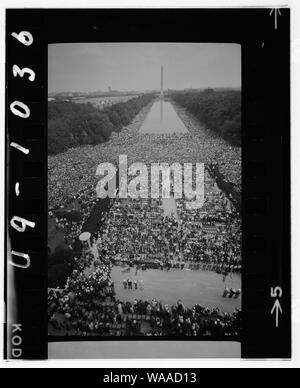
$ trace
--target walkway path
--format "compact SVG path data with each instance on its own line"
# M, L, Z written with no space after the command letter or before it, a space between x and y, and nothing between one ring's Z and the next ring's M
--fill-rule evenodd
M173 196L169 198L163 198L162 201L162 205L164 213L164 217L171 217L172 215L178 220L179 220L178 215L176 203L176 202Z

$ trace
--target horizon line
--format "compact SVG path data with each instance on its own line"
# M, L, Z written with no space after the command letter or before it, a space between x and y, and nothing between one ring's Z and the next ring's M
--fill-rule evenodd
M54 91L48 92L48 95L51 94L76 93L82 93L86 94L93 93L106 93L108 94L114 92L126 93L127 92L158 92L161 90L159 89L128 89L124 90L112 89L111 91L101 90L82 91L76 90ZM208 89L240 89L243 87L239 86L208 86L206 87L197 87L175 88L171 88L163 89L167 91L170 90L187 90Z

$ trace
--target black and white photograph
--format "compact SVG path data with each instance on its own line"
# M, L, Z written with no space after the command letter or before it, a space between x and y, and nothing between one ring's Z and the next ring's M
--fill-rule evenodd
M4 209L4 277L4 357L6 361L25 360L47 361L47 365L69 365L76 370L78 365L95 368L97 383L118 383L199 382L202 377L197 369L203 360L213 367L228 367L249 359L255 367L258 360L292 360L292 330L298 323L299 303L291 283L297 284L296 266L291 270L292 244L299 243L293 234L291 204L291 178L298 170L291 170L291 151L298 133L291 142L292 109L291 69L299 59L297 41L293 40L289 6L269 6L215 7L160 5L115 7L104 0L98 7L45 8L6 8L5 13L5 54L1 63L5 63L3 98L5 131L3 135ZM80 377L78 371L72 375L79 383ZM132 366L128 374L121 370ZM167 374L167 368L177 369Z
M73 337L182 338L238 340L240 336L242 287L241 228L241 46L237 44L203 43L72 43L68 44L49 44L48 49L48 334L52 336Z

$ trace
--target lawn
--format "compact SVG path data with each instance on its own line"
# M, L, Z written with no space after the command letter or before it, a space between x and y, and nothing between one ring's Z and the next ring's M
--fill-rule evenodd
M136 277L135 275L136 269L132 267L129 273L122 273L123 268L119 266L115 266L112 270L112 279L115 284L116 298L122 301L132 301L135 299L150 299L154 298L161 301L165 304L173 305L178 299L182 300L186 307L190 307L198 303L203 306L212 307L217 307L224 312L232 312L237 308L241 308L241 298L236 299L222 298L225 285L222 281L222 275L216 274L215 272L195 270L196 271L172 269L169 272L156 269L149 269L145 271L139 270ZM139 281L143 279L143 292L138 286L138 290L134 290L124 289L123 280L128 278ZM226 287L241 288L241 276L233 273L232 280L229 275L226 283Z

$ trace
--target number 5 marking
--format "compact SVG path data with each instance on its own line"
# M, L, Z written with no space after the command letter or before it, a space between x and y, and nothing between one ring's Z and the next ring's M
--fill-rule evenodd
M282 296L282 289L281 287L277 287L273 288L272 286L271 291L271 297L274 298L281 298Z
M26 67L21 69L21 68L18 67L18 65L13 65L13 67L12 69L14 77L16 77L18 74L21 77L23 77L25 73L28 73L29 75L28 80L33 81L35 80L35 72L31 69Z

